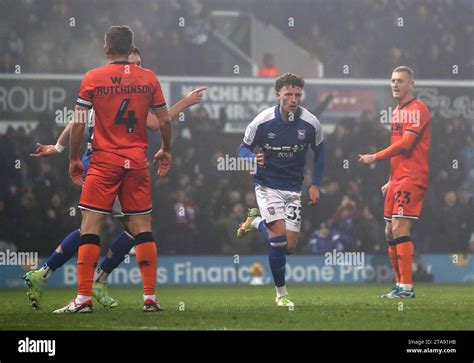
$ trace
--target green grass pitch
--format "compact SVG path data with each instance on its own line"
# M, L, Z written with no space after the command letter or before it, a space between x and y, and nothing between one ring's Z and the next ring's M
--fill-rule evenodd
M142 313L141 288L109 288L111 295L118 300L120 305L112 310L95 304L93 314L63 315L52 314L52 310L61 307L76 295L74 289L47 289L43 296L42 309L34 311L27 301L25 290L18 289L1 291L0 330L154 330L158 329L169 330L238 330L243 329L286 330L474 330L474 286L449 284L416 284L416 299L390 300L380 300L379 295L389 290L390 285L306 285L288 286L291 296L296 305L293 311L273 305L274 291L273 286L204 286L178 287L162 286L158 288L158 298L166 310L159 313Z

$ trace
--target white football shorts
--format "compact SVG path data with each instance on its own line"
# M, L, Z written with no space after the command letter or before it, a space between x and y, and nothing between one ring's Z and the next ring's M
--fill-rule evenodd
M265 219L267 223L282 219L285 220L286 229L290 231L300 232L301 222L301 192L288 191L278 190L263 186L257 185L255 188L256 198L261 215Z

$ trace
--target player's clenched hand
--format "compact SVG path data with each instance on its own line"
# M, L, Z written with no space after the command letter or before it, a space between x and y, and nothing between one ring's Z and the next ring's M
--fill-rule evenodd
M208 87L201 87L196 89L189 92L184 98L186 103L188 107L196 104L201 102L202 100L203 92L208 89L206 88Z
M363 155L359 154L359 162L360 162L364 164L369 165L375 162L376 161L375 156L375 154L367 154Z
M261 148L259 148L257 153L256 156L257 165L261 167L264 167L264 158L265 160L263 149Z
M157 173L158 176L164 176L168 173L171 163L171 152L161 149L155 154L153 163L154 165L157 161L159 163L159 167Z
M309 189L309 200L310 200L309 204L312 205L316 205L318 202L320 198L320 194L319 189L316 185L311 185L311 187Z
M382 195L385 196L389 185L389 182L388 182L382 186L381 189Z
M59 154L58 150L55 147L55 145L45 145L38 143L36 145L36 149L35 153L31 153L30 156L33 157L44 157Z
M69 171L70 177L73 183L79 186L82 186L84 182L84 176L83 178L84 172L84 167L82 163L79 159L75 160L70 160Z

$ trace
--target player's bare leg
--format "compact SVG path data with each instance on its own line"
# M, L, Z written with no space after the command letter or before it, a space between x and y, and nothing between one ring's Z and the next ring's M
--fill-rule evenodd
M156 243L153 238L151 230L151 215L149 214L135 215L129 216L129 223L130 229L134 235L136 246L136 260L141 272L143 284L143 291L144 303L143 312L156 312L164 309L162 307L157 301L155 293L156 285L157 255L157 250Z
M81 244L78 251L78 259L77 263L78 275L78 292L76 298L63 308L55 310L54 313L88 313L92 312L92 294L93 280L95 268L100 255L100 239L99 234L105 218L105 214L92 211L82 210L81 237Z
M297 243L299 239L300 233L298 232L287 230L286 232L288 245L287 246L287 254L293 254L297 246Z
M414 298L415 294L412 281L412 266L414 251L413 244L410 235L412 222L410 219L401 217L394 217L392 220L391 227L393 239L393 243L396 249L396 253L399 272L399 288L397 292L393 293L394 297L399 298Z

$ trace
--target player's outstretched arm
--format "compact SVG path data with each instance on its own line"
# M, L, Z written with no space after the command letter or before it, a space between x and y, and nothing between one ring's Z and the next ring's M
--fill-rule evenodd
M359 154L359 162L369 165L377 161L392 157L398 155L407 151L411 149L415 142L417 137L414 133L405 132L402 138L385 149L380 151L375 154Z
M202 101L203 94L207 87L201 87L191 91L179 101L168 110L169 116L172 121L176 119L183 110L189 107L199 103Z
M69 156L70 164L69 171L71 179L74 184L81 186L83 184L84 178L83 180L84 167L80 159L80 146L84 132L85 126L87 121L88 113L88 109L80 106L76 105L75 110L74 121L69 125L70 129L69 144L70 142L70 151Z
M153 109L154 112L159 122L160 128L159 126L162 142L161 149L155 154L154 159L154 163L158 162L159 166L157 174L160 176L165 176L170 168L171 162L171 140L172 132L171 121L168 112L166 108L162 108L160 109Z
M169 109L168 112L171 121L175 120L183 110L198 103L202 101L203 92L208 89L206 87L201 87L191 91L184 97ZM159 122L157 118L154 113L150 112L149 111L146 124L147 128L153 131L158 131L160 127L159 126Z
M70 124L68 124L64 129L58 139L56 145L44 145L40 143L36 143L36 149L35 153L31 153L30 156L38 158L41 157L45 157L58 154L62 152L69 142Z

